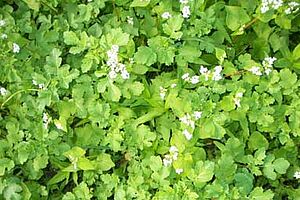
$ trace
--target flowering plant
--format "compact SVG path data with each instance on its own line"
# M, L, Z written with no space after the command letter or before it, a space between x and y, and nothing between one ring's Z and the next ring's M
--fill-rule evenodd
M300 33L299 2L287 0L234 0L228 1L202 0L5 0L0 2L0 135L0 199L114 199L118 200L131 199L167 200L182 199L297 199L300 195L299 185L300 165L298 150L300 139L300 80Z

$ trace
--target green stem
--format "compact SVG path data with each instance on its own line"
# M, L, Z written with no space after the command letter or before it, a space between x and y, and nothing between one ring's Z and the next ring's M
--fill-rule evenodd
M15 96L18 94L22 93L23 92L31 91L35 91L39 92L41 90L35 89L22 89L24 90L20 90L14 93L7 98L1 105L0 109L2 109L6 103L10 100Z

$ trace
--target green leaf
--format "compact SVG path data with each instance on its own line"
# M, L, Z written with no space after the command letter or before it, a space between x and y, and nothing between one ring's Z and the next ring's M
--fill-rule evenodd
M58 173L49 180L47 184L52 185L60 182L64 180L64 179L68 179L70 174L69 172L59 171Z
M225 111L230 111L235 109L235 104L233 100L233 97L231 96L225 96L220 103L221 110L222 109Z
M158 156L151 156L150 159L150 168L154 171L159 171L162 167L162 161L160 157Z
M77 33L75 33L72 31L67 31L63 33L63 36L65 44L70 45L77 45L79 43L79 39L76 34Z
M261 148L268 149L269 144L268 143L267 139L260 133L259 132L255 132L251 134L249 139L248 144L249 148L252 150L260 149Z
M14 183L12 183L7 186L9 187L6 187L3 193L4 199L15 200L21 200L22 198L21 194L19 193L22 191L22 187L18 184Z
M140 96L144 90L145 86L144 88L144 84L141 83L136 81L130 84L131 87L129 89L132 93L132 94L136 96Z
M144 64L148 66L150 66L156 62L157 58L157 56L155 52L150 48L145 46L140 46L142 47L139 47L137 52L134 55L134 60L139 64Z
M268 190L264 192L263 190L264 189L260 187L256 187L251 193L249 197L250 199L251 200L273 200L274 194L269 188Z
M300 44L298 44L294 49L292 55L293 56L293 60L298 60L300 57Z
M33 166L34 170L39 171L37 170L43 169L47 166L49 157L46 155L39 155L41 156L37 156L34 160L33 162Z
M96 165L98 169L102 171L106 171L110 169L115 166L114 162L111 160L111 156L110 155L105 153L100 153L102 154L98 155L96 160L97 165Z
M216 122L215 122L211 119L206 119L202 125L200 127L200 131L199 135L201 139L213 138L214 139L222 139L226 132L225 129Z
M128 33L124 33L121 28L117 28L115 29L111 29L109 32L109 33L102 37L100 42L103 43L104 43L109 47L107 48L111 48L112 45L124 46L128 44L129 40L129 35ZM107 41L102 41L105 40Z
M251 191L253 187L253 182L254 178L252 174L247 171L249 170L242 169L242 172L240 173L236 173L234 178L235 180L235 186L238 187L242 194L249 194Z
M78 159L79 158L84 156L86 152L85 150L79 147L73 147L73 148L63 154L64 156L68 157L71 162L72 162Z
M60 67L62 60L62 58L60 56L62 52L59 50L61 49L53 48L49 56L46 57L46 62L48 66L56 68Z
M290 165L290 164L286 159L282 158L277 158L279 159L276 159L273 163L275 171L279 173L280 174L285 174L286 172L286 171Z
M121 91L117 86L112 83L110 83L108 89L108 93L111 101L118 102L120 100L121 96Z
M227 13L226 18L226 24L230 30L235 31L239 28L246 24L246 23L250 21L250 18L247 13L243 8L236 6L225 6L226 12Z
M30 9L32 9L36 11L39 11L40 5L40 4L39 0L23 0L27 5Z
M78 163L78 168L82 170L94 170L95 168L95 167L94 163L89 160L86 158L79 158Z
M153 49L157 56L157 61L161 63L162 64L171 65L173 62L175 55L175 50L174 46L170 43L170 39L166 37L160 36L156 36L158 37L154 37L148 40L148 43L149 47Z
M213 178L214 172L215 163L211 161L207 161L203 162L204 161L199 161L196 163L195 170L196 180L194 180L198 183L205 183L209 181Z
M279 76L280 74L281 82L280 80L280 85L285 88L288 89L294 86L297 81L297 75L291 72L289 69L286 68L281 70Z
M167 21L167 23L163 24L163 28L164 32L172 38L175 39L180 39L182 37L183 33L179 31L181 29L183 21L184 21L183 17L181 15L178 15L174 16Z
M130 5L130 7L146 7L150 2L150 0L133 0L133 1Z
M9 171L10 170L15 166L13 161L7 158L1 158L0 161L0 176L3 176L5 173L5 171Z

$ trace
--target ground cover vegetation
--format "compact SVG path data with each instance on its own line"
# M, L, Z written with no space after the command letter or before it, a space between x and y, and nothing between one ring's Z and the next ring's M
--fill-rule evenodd
M300 6L298 1L271 0L34 0L1 0L0 6L0 199L12 200L43 199L83 200L94 199L138 200L249 199L253 200L284 199L299 199L300 162L298 153L300 144L300 92L299 88L300 58Z

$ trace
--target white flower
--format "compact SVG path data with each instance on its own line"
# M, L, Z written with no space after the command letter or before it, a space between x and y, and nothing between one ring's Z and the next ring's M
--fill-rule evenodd
M200 66L199 72L202 74L204 74L208 72L208 69L206 67Z
M107 51L108 60L106 64L110 67L110 71L108 75L110 79L114 79L116 78L118 73L121 72L121 74L120 74L123 79L129 79L130 75L126 69L126 67L123 63L119 63L118 59L118 55L119 47L118 45L112 45L111 49Z
M7 34L2 34L1 37L1 39L7 39L8 35L7 37Z
M38 84L36 80L32 80L33 85L38 85Z
M40 84L38 84L38 88L41 89L42 89L46 86L42 83Z
M180 168L175 170L177 174L181 174L183 171L184 170Z
M191 80L190 80L192 84L196 84L199 83L199 76L192 76Z
M172 146L169 148L169 152L172 153L178 152L178 148L176 146Z
M171 160L177 160L178 156L178 150L176 146L171 146L169 150L171 158L173 159Z
M273 71L269 68L268 68L266 69L265 70L265 74L268 75Z
M4 96L7 94L7 90L5 88L1 87L0 88L0 93L3 97Z
M243 97L243 94L244 93L240 92L236 94L236 97L240 97L239 98Z
M188 0L180 0L178 1L182 4L187 4L188 2Z
M110 79L115 79L117 77L117 73L114 71L110 71L108 75Z
M160 96L162 100L164 99L167 91L167 89L166 89L161 86L160 87Z
M213 75L212 79L216 81L223 79L222 78L221 74L222 68L222 66L216 66L214 69Z
M294 173L294 176L296 179L300 179L300 171L298 171Z
M130 75L126 69L125 69L121 71L121 77L124 79L129 79L130 77Z
M92 0L87 0L87 2L92 2Z
M277 59L278 58L272 57L268 57L264 58L264 60L262 64L264 65L262 66L272 66Z
M250 68L249 71L253 74L259 76L263 75L262 74L261 70L260 72L260 67L254 66Z
M132 64L134 63L134 59L133 58L129 58L129 63Z
M19 53L20 49L19 45L15 43L13 43L13 53Z
M291 8L288 8L285 10L285 14L291 14L292 12Z
M261 13L266 13L269 9L270 8L266 6L262 6L261 9Z
M47 129L50 122L50 120L47 114L47 113L44 112L43 115L43 125L45 129Z
M194 114L193 114L195 119L197 120L201 118L202 114L202 112L200 111L195 111Z
M119 51L119 46L117 45L112 45L111 50L116 53Z
M261 13L266 13L268 10L273 9L277 10L277 9L283 5L283 1L281 0L262 0L261 11Z
M206 67L200 66L199 73L200 71L200 74L205 76L205 80L208 81L210 72Z
M181 133L186 137L187 140L191 140L193 135L186 129Z
M194 130L195 126L195 123L192 119L191 121L191 116L188 114L184 115L183 117L179 118L180 121L188 126L191 126Z
M233 99L234 102L237 107L238 107L242 106L240 105L240 101L243 96L243 94L244 93L241 92L237 93Z
M263 60L262 64L264 68L265 72L265 74L269 75L272 71L273 66L274 62L278 59L274 57L267 57Z
M171 88L174 88L178 85L175 83L171 85Z
M191 14L190 11L190 6L184 6L182 9L182 14L183 18L189 18L190 14Z
M167 167L172 164L172 159L170 155L165 155L165 158L163 159L163 163L165 167Z
M189 81L190 80L189 73L185 73L184 76L183 74L181 78L185 81Z
M131 25L133 25L134 24L133 17L127 16L127 23Z
M5 25L5 21L4 20L0 20L0 27L4 26Z
M170 13L168 12L164 12L161 16L162 18L167 19L171 18L172 17Z
M47 113L43 113L43 122L47 122L49 118L48 117Z
M56 128L62 130L63 130L63 128L62 124L58 121L56 121L55 124Z

